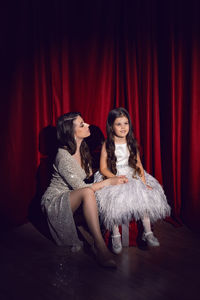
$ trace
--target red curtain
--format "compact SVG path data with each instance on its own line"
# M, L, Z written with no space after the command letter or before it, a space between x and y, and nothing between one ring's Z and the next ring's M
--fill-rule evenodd
M41 146L40 135L44 129L54 125L58 116L69 111L80 111L86 121L99 127L105 135L105 123L109 110L117 106L123 106L129 110L133 123L135 134L141 147L142 158L145 169L153 174L164 186L169 202L172 207L172 216L177 220L182 221L195 229L199 229L198 218L200 211L199 190L198 183L200 179L199 146L200 132L199 123L200 103L199 99L200 93L198 80L200 67L199 22L198 17L199 5L198 1L169 1L165 3L151 0L125 1L116 0L106 1L20 1L11 5L5 3L1 10L1 45L1 135L3 143L1 149L1 181L2 185L1 208L1 226L17 225L27 221L28 208L36 192L37 180L37 171L48 152ZM46 182L43 171L41 181Z

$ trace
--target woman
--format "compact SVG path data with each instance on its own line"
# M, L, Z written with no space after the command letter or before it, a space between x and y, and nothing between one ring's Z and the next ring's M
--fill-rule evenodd
M59 146L53 167L54 171L50 185L42 197L42 206L46 216L52 236L58 245L65 245L72 246L73 250L81 247L81 243L78 237L74 221L73 215L82 203L83 210L83 214L93 238L98 260L101 265L107 267L115 267L116 265L103 240L100 230L97 207L95 195L95 191L107 186L125 183L128 180L123 176L118 176L104 180L100 182L91 184L86 184L83 180L91 175L91 162L88 149L84 139L90 135L89 125L84 122L80 114L72 112L63 115L58 119L57 126L57 135Z

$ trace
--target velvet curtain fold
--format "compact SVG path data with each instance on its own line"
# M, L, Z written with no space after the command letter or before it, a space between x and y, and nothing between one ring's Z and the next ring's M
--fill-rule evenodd
M198 1L185 2L181 1L164 3L157 1L83 1L49 1L20 1L12 13L9 6L5 6L3 12L4 33L1 37L2 46L1 53L1 83L2 106L1 113L1 135L4 142L1 149L2 169L1 175L2 189L1 205L2 225L21 224L27 220L29 205L36 191L37 177L37 169L48 153L41 145L40 134L46 128L55 126L57 116L69 111L80 111L86 121L99 127L104 134L107 115L110 109L117 106L122 106L128 109L132 118L135 135L139 143L145 169L156 177L164 186L175 219L186 223L194 228L198 228L198 215L200 211L198 182L200 178L199 151L199 134L200 92L198 83L200 59L199 39ZM10 15L9 22L5 16Z

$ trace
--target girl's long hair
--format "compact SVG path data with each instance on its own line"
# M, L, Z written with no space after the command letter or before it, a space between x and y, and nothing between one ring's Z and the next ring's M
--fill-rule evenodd
M78 112L69 112L59 117L57 121L57 136L58 142L60 147L65 149L72 155L76 152L77 146L74 135L74 123L73 123L76 118L82 115ZM81 163L83 169L85 170L87 176L88 178L90 174L91 164L91 158L90 154L89 149L85 141L83 140L80 147Z
M129 123L129 131L126 137L127 145L130 154L128 162L130 167L134 168L134 176L137 172L141 177L141 171L139 167L137 167L137 159L138 145L136 139L134 138L132 125L130 117L128 112L126 109L119 107L121 108L116 108L110 111L108 115L106 127L107 135L106 145L107 157L107 165L109 169L112 173L116 175L117 172L116 163L117 160L115 155L115 151L114 134L113 125L116 119L116 118L123 117L123 116L127 118Z

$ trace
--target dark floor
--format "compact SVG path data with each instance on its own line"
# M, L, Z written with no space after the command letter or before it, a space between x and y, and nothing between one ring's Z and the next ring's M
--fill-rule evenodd
M92 256L82 251L78 253L70 253L67 248L59 247L55 246L52 242L40 234L30 223L22 226L8 233L1 234L0 258L1 262L0 299L34 300L45 299L51 300L74 299L101 300L105 299L146 300L168 299L167 300L200 299L200 237L193 233L185 227L176 228L165 222L160 222L155 227L155 232L162 245L158 248L147 250L141 250L135 247L131 248L125 248L122 254L116 257L118 265L117 270L110 270L99 267Z

